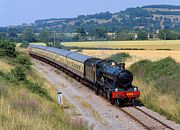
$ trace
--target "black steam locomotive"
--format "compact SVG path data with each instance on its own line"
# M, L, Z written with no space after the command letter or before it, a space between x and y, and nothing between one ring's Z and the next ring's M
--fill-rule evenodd
M72 75L77 79L83 81L95 90L96 94L101 95L107 98L112 104L116 104L121 105L125 103L133 103L134 105L134 100L138 98L140 96L140 92L137 87L136 87L132 85L133 77L132 73L125 69L125 65L124 63L118 64L117 62L110 60L104 60L96 58L83 55L78 53L56 48L43 46L34 45L30 45L29 48L29 52L30 56L50 64Z

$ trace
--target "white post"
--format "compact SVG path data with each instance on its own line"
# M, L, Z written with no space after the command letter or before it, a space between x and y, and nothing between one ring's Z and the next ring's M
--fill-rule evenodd
M62 92L58 92L57 94L58 104L61 105L63 104L63 99Z

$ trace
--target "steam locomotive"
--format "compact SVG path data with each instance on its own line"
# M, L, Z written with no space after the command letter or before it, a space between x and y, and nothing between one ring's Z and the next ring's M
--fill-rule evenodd
M84 55L74 52L63 49L59 49L57 48L44 46L34 45L29 45L29 52L30 56L45 62L52 65L57 68L69 74L70 74L78 80L84 82L94 90L97 95L101 95L108 99L112 104L123 105L121 104L128 103L132 103L134 106L134 101L140 96L140 92L137 87L136 87L132 85L133 77L132 73L125 69L125 64L123 63L118 64L118 63L112 60L105 60L88 56Z

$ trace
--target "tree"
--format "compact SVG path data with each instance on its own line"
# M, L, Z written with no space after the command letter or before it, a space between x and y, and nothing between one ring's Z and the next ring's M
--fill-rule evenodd
M8 36L12 38L17 38L17 30L14 28L9 28L8 31Z
M145 31L139 31L137 35L137 39L140 40L147 40L148 38L148 33Z
M27 28L23 31L22 36L23 41L31 42L35 42L36 40L35 35L32 29L32 28L29 27Z
M101 28L97 28L93 31L93 35L95 38L96 39L100 40L104 40L108 37L107 36L106 32L104 28L100 27Z
M51 34L49 30L42 30L39 35L39 40L42 42L46 43L50 42L50 38L51 40L50 36Z
M3 40L8 39L7 36L8 35L4 32L0 32L0 40Z
M9 40L13 42L16 42L17 40L18 35L17 34L17 30L14 28L9 28L7 33L8 37Z
M180 33L179 32L171 31L173 30L168 30L164 29L166 30L160 30L158 34L158 37L163 40L175 40L180 38Z
M84 28L81 28L76 30L77 34L75 37L77 40L81 41L85 41L87 37L87 35Z
M114 39L119 40L133 40L134 38L134 34L133 33L123 32L116 32L116 38Z

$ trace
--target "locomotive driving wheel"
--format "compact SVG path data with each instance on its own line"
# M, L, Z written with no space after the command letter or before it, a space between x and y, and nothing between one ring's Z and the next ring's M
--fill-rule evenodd
M113 106L115 103L115 99L111 99L110 102Z

